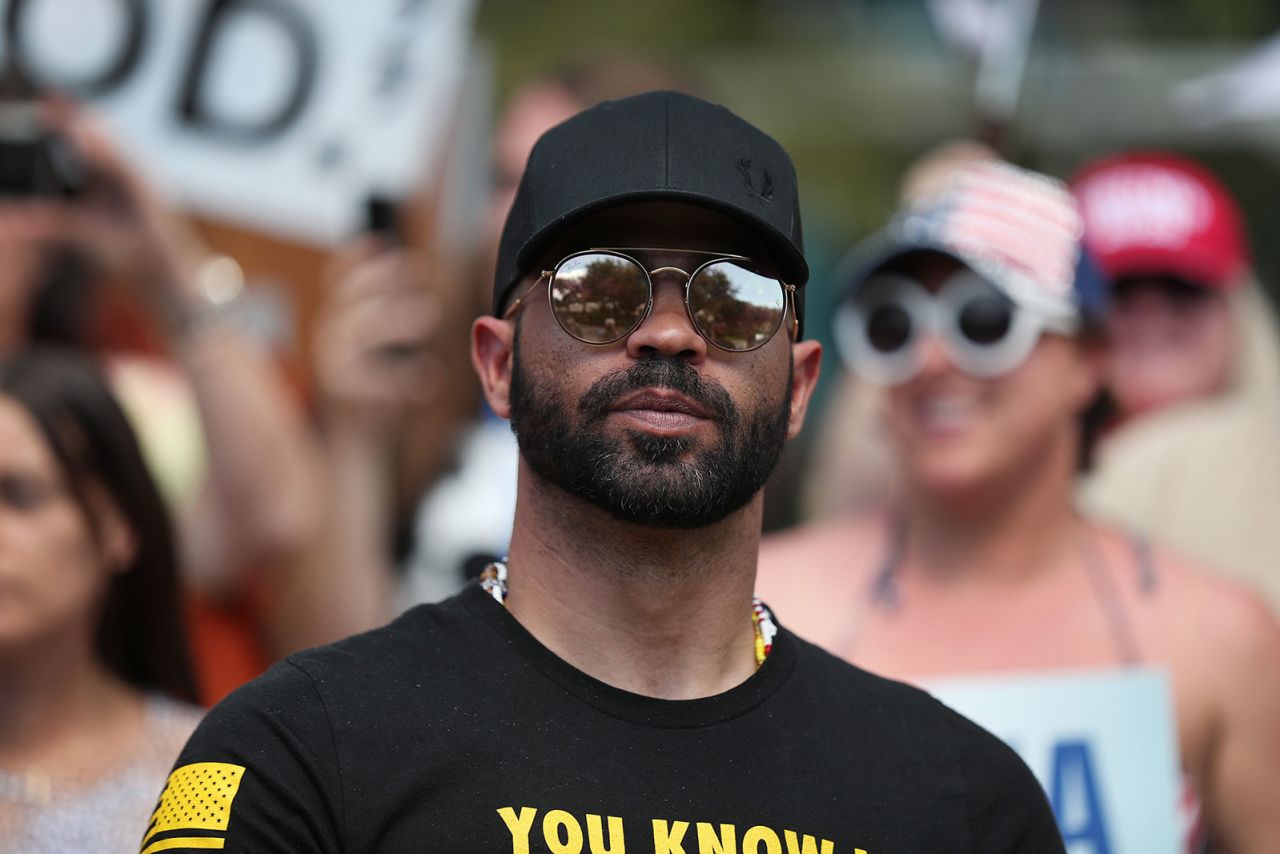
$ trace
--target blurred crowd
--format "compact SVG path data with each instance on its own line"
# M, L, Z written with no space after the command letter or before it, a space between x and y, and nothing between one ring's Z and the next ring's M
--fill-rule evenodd
M596 102L651 89L701 88L665 66L619 61L584 64L516 87L495 120L485 234L464 257L405 227L410 212L392 209L385 227L333 248L310 341L309 383L296 382L242 320L247 284L236 258L214 251L85 107L5 79L4 109L27 108L40 137L73 150L78 173L4 165L0 204L0 850L133 850L172 759L205 708L288 653L380 625L410 605L449 597L505 552L515 503L516 445L507 423L484 409L468 359L470 319L487 311L497 240L525 160L541 132ZM770 490L771 516L803 523L765 539L758 589L784 625L857 664L899 678L1155 664L1171 675L1188 850L1280 851L1280 634L1273 616L1280 594L1280 334L1252 263L1244 215L1223 182L1192 158L1170 151L1118 151L1056 178L1025 171L977 140L956 140L936 147L902 176L899 212L871 236L847 235L848 256L809 290L806 326L836 342L824 356L825 405Z

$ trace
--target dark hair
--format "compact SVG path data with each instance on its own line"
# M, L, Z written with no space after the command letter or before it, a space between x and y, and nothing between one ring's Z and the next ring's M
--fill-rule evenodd
M43 253L38 267L27 331L32 344L71 348L83 350L91 346L91 323L97 275L91 260L84 251L67 242L49 246Z
M196 694L182 621L175 537L164 503L143 459L136 436L97 369L84 358L69 351L36 347L0 362L0 391L23 406L38 424L92 529L97 525L89 495L92 487L104 489L128 524L136 545L131 564L113 577L101 607L96 650L102 661L124 681L143 690L157 690L177 699L194 701Z
M1098 448L1105 433L1114 425L1118 412L1115 400L1103 383L1096 392L1093 398L1078 414L1079 442L1077 457L1077 474L1087 474L1092 470L1096 461ZM1109 340L1101 317L1085 314L1081 328L1075 337L1086 348L1108 348Z

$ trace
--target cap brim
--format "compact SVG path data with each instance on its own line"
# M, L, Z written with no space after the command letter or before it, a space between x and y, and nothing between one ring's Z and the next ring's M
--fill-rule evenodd
M1240 269L1228 266L1219 258L1189 249L1179 250L1167 250L1151 247L1108 252L1102 261L1107 278L1112 281L1127 278L1153 276L1172 276L1194 285L1217 291L1229 292L1242 286L1244 278Z
M844 290L843 299L847 299L855 294L871 275L896 259L915 252L935 252L953 259L985 277L1013 301L1030 309L1065 318L1080 315L1080 307L1071 302L1051 301L1059 305L1050 305L1050 299L1030 303L1013 281L1009 272L983 258L971 255L944 241L925 235L905 235L900 224L890 224L865 240L852 250L837 267L836 279Z
M529 270L563 230L588 216L610 208L633 202L665 200L689 203L727 215L759 233L763 238L771 260L778 265L778 273L784 282L800 287L806 284L810 276L810 270L804 257L787 236L767 222L736 206L728 205L717 199L699 194L664 189L657 191L629 192L604 197L570 211L545 225L529 237L517 252L516 259L518 270Z

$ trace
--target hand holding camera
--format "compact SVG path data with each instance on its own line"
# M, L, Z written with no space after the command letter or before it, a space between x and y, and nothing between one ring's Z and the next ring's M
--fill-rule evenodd
M444 367L434 346L441 314L434 297L421 286L422 259L388 239L386 230L357 239L335 258L329 274L331 289L320 319L314 347L317 382L328 407L340 427L378 438L395 429L407 409L428 404L438 391Z
M210 256L192 229L175 216L114 145L108 134L86 111L66 98L48 97L37 100L30 92L16 97L11 87L0 95L0 239L13 246L65 243L84 251L101 274L128 284L172 328L204 301L197 288L198 272Z

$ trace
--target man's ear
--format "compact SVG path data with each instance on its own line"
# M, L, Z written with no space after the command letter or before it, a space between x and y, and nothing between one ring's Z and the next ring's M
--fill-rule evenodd
M471 334L471 360L481 384L486 401L494 413L503 418L510 418L510 385L514 352L515 322L490 316L480 316L473 323Z
M788 434L788 439L795 439L803 426L808 406L819 377L822 352L822 345L814 340L803 340L792 344L792 385Z

